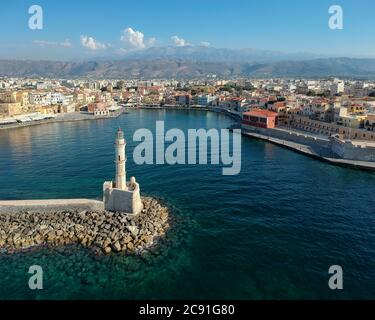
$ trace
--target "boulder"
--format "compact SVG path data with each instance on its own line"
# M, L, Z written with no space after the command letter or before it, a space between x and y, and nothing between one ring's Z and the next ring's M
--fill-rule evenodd
M107 254L111 253L111 247L107 246L109 247L105 247L103 250L105 254Z
M139 231L138 227L137 227L133 225L129 226L127 226L127 229L133 234L131 235L137 236L139 232Z
M113 245L112 243L112 250L115 252L120 252L122 248L119 242L120 241L116 241Z

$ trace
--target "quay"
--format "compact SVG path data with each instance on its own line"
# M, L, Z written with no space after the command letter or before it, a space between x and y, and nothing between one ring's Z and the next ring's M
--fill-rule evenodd
M334 165L370 171L375 171L375 162L365 161L352 160L336 158L327 148L323 147L318 148L314 146L306 144L294 142L274 137L256 132L243 131L242 133L243 135L262 140L284 147L294 151L316 159L322 161L330 163Z
M19 128L33 126L43 124L63 122L85 121L90 120L108 119L113 118L119 117L124 112L123 108L119 110L112 113L108 115L95 115L87 113L81 112L76 112L61 114L57 114L56 116L49 118L38 120L19 123L15 123L5 124L0 125L0 130Z
M26 211L29 212L48 212L70 210L77 210L100 211L104 211L104 204L102 201L87 199L48 199L46 200L14 200L0 201L0 213L14 213Z

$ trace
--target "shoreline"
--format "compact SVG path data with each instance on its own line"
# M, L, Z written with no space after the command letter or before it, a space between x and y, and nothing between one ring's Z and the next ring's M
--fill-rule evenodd
M142 197L144 208L140 213L135 215L101 210L82 210L77 208L61 210L49 210L43 211L28 211L21 208L17 211L0 213L0 252L10 254L45 246L53 247L74 244L79 244L99 254L121 253L128 254L139 254L153 247L159 238L164 237L170 226L170 209L155 198L149 197ZM31 200L23 200L26 202Z
M47 119L35 121L5 125L0 126L0 130L4 130L21 128L34 126L39 125L55 123L75 122L78 121L89 121L105 119L110 119L119 117L122 114L126 112L124 108L116 112L112 115L106 116L96 116L89 114L78 112L63 114L51 119Z
M242 131L242 134L249 137L271 143L290 150L304 155L314 159L334 165L343 167L348 168L362 170L366 171L375 172L375 162L360 161L336 158L332 158L327 156L324 156L318 153L313 151L311 147L307 145L290 141L284 140L254 132Z
M135 109L156 110L197 110L201 111L219 113L227 116L235 120L240 121L241 119L239 115L237 114L230 113L229 111L219 108L209 107L193 106L189 107L173 105L160 106L154 107L156 106L149 106L145 105L135 108L128 108L131 109Z
M225 110L203 107L194 107L166 106L160 107L150 106L144 105L146 106L132 107L124 107L118 112L112 115L106 116L96 116L79 112L70 113L57 116L56 118L43 120L20 123L5 125L0 126L0 130L4 130L21 128L34 126L39 125L55 123L60 123L82 121L89 121L116 118L125 113L129 110L136 110L140 109L145 110L198 110L208 112L220 113L238 121L240 120L239 116L231 113Z
M157 106L149 105L144 105L137 107L123 107L120 111L113 115L97 117L95 116L81 113L67 114L57 119L50 119L32 122L14 124L7 126L0 126L0 130L14 129L32 126L52 123L65 122L85 121L116 118L130 110L197 110L207 112L212 112L225 115L236 121L239 126L241 123L239 115L231 113L225 110L219 108L194 106L190 107L174 105ZM310 145L295 142L288 140L284 140L274 137L256 132L251 132L241 129L243 135L269 142L317 160L325 162L332 165L355 169L369 171L375 171L375 162L364 161L344 159L325 156L311 151ZM74 116L79 114L81 117L75 118Z

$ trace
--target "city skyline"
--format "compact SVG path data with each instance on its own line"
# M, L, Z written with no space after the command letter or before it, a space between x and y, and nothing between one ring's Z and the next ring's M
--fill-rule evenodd
M375 57L375 45L369 41L374 24L370 15L375 5L372 1L363 1L360 7L346 0L336 2L321 0L308 3L302 3L292 0L281 3L274 1L257 2L253 1L237 1L235 6L231 3L220 1L190 1L188 5L165 1L157 4L147 0L135 3L111 0L104 7L99 3L92 3L67 1L60 3L45 1L32 2L22 0L15 2L7 2L0 14L3 27L0 31L2 42L0 46L0 59L7 59L86 60L84 59L123 57L127 54L153 47L182 47L195 46L235 49L251 48L289 53L302 52L326 56ZM343 30L331 30L328 25L330 15L328 11L331 5L339 5L343 8L344 26ZM32 5L39 5L43 10L43 28L39 30L31 30L28 26L29 19L32 15L27 12Z

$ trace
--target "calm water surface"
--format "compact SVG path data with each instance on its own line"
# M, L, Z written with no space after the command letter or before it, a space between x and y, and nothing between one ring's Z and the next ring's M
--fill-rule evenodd
M123 128L127 138L128 174L137 176L143 193L161 198L174 208L174 220L172 229L156 251L140 257L128 257L120 255L97 257L79 246L53 249L41 249L31 252L12 255L0 255L0 298L15 299L165 299L195 298L252 299L375 298L375 174L331 166L274 145L242 137L242 171L237 176L221 176L221 166L153 165L139 166L133 163L132 152L136 144L132 140L133 132L140 127L155 130L155 120L165 120L166 128L227 128L233 121L221 115L196 111L133 110L117 119L49 124L0 132L0 199L72 198L76 197L101 198L102 182L114 175L113 156L113 138L117 126ZM344 272L344 290L339 292L328 290L328 267L334 264L342 265ZM34 263L44 267L44 289L37 292L28 289L28 267Z

